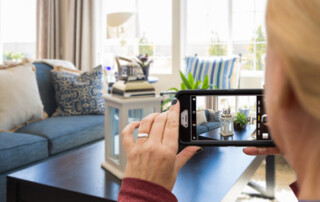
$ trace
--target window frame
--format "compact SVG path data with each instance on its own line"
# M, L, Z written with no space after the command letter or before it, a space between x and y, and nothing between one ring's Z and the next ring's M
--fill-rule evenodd
M228 15L228 20L227 18L228 26L228 37L226 42L209 43L211 44L209 45L227 45L227 54L229 55L233 55L233 49L235 44L254 44L253 63L254 65L252 70L241 70L241 75L248 76L256 75L260 77L263 71L265 70L257 70L256 65L256 46L259 44L266 44L267 46L267 41L261 42L257 42L255 37L253 42L251 41L236 41L234 40L233 31L233 16L235 12L233 10L233 1L235 0L228 0L228 11L227 9ZM181 3L186 5L180 5L185 8L184 9L184 23L184 27L187 27L187 3L188 2L184 1ZM184 44L185 48L187 46L186 37L186 29L181 33L185 33L184 36ZM254 12L255 16L257 12L258 11L254 10L252 11L245 11L248 12ZM256 18L254 18L254 25L256 29ZM184 58L188 56L185 51L184 56ZM255 0L254 3L258 0ZM254 4L254 8L256 7Z
M179 70L184 71L185 69L186 48L187 44L187 1L183 0L172 0L172 39L171 46L172 50L171 59L171 72L152 74L153 75L159 76L170 75L174 75L179 74ZM227 45L228 49L227 50L228 55L233 55L233 50L234 44L238 44L242 43L249 44L254 44L254 65L253 70L242 70L240 75L244 76L249 75L256 75L260 77L265 70L257 70L256 67L256 56L255 58L257 44L267 44L267 41L263 42L256 42L256 37L253 42L251 41L234 41L233 32L233 0L228 0L228 20L228 29L229 29ZM103 54L101 44L97 55ZM104 20L103 12L103 6L101 6L101 16ZM100 39L104 42L103 38ZM101 33L104 33L103 29ZM256 23L253 24L256 26ZM103 36L104 34L100 35ZM253 11L256 12L256 10ZM101 22L105 21L103 20Z
M24 25L28 25L29 30L27 31L33 30L35 34L28 34L28 36L32 36L32 40L28 37L21 40L21 34L22 33L18 32L20 35L12 40L13 39L4 39L5 36L12 33L11 27L7 30L8 22L13 26L18 27L13 25L17 23L12 22L10 18L6 15L4 11L10 11L16 8L15 4L10 1L13 6L5 9L5 6L9 6L8 5L9 0L0 0L0 64L7 64L13 62L12 61L4 59L4 55L7 51L15 53L21 53L27 58L36 59L36 53L37 47L36 49L37 40L36 33L37 35L36 28L36 18L37 5L36 0L30 2L22 1L30 6L27 10L30 12L30 9L32 9L32 15L28 16L29 18L26 22L31 24L22 24ZM26 8L20 6L19 8L23 8L21 9L26 12ZM18 20L20 16L15 16ZM18 13L22 15L26 13ZM30 19L32 19L32 25L30 20ZM11 11L7 13L12 13ZM9 45L9 50L7 49ZM13 61L14 63L18 61ZM21 1L23 0L18 0ZM21 27L20 28L21 31Z
M3 19L2 0L0 0L0 64L3 64L3 47L2 34L3 36L2 29L3 24L2 21Z

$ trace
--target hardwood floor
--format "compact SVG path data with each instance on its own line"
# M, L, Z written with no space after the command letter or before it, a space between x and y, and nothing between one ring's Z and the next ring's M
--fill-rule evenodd
M249 195L245 193L256 193L253 189L248 186L243 190L242 194L238 197L236 201L239 202L249 202L253 201L262 202L277 202L288 201L293 202L298 201L294 194L288 185L295 181L296 177L295 173L288 163L285 160L282 156L278 155L276 157L276 198L273 200L264 199L262 198L249 196ZM252 179L259 184L264 185L265 183L265 162L263 162L257 170Z

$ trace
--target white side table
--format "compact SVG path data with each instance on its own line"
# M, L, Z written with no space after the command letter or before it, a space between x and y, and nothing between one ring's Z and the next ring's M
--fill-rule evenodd
M144 117L151 113L160 112L161 108L161 102L163 99L163 97L146 97L128 98L124 98L108 94L104 95L105 103L105 160L102 164L102 167L110 172L120 179L124 178L126 163L126 157L124 147L122 143L122 139L120 133L125 127L129 123L133 121L140 121ZM134 134L135 140L137 135L138 130L134 130Z

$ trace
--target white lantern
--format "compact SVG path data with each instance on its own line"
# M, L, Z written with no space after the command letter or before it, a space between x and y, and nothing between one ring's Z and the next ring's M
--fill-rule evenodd
M102 164L102 167L109 171L113 174L120 179L123 179L125 171L126 161L126 157L124 147L120 134L127 124L133 121L140 121L144 117L151 113L160 112L161 102L163 99L163 97L139 97L127 99L122 98L117 96L108 95L104 95L105 103L105 160ZM137 133L136 129L133 134L136 140Z
M230 116L221 116L220 121L220 134L223 136L230 136L234 134L234 127L233 118L230 114Z

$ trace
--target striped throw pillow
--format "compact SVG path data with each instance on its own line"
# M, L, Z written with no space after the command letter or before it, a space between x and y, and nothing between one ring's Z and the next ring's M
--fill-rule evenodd
M212 89L216 86L220 89L229 89L230 87L230 81L234 66L237 59L236 55L233 57L188 57L186 60L186 75L190 72L191 72L194 78L194 79L203 81L206 75L210 76L209 77L209 83Z

